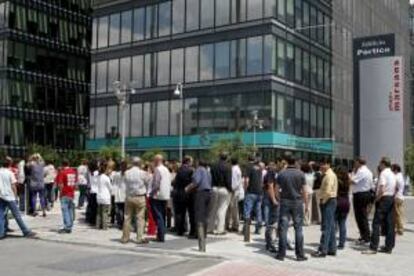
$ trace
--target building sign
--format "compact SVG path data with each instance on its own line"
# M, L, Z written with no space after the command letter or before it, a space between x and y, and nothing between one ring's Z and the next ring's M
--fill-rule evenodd
M371 169L375 169L378 162L383 156L390 157L392 161L403 165L404 138L403 121L403 92L404 88L403 65L403 61L401 57L380 57L382 58L367 59L360 61L360 119L360 155L366 158Z
M370 37L366 37L354 39L353 45L354 57L355 61L372 58L388 56L395 56L395 34L387 34L385 35L376 36Z

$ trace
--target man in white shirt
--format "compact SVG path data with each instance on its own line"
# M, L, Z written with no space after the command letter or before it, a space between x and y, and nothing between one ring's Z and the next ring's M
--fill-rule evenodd
M125 172L124 180L126 188L125 217L123 227L122 243L127 243L130 238L130 227L133 215L135 214L136 218L137 226L137 243L147 243L147 241L143 239L143 236L145 225L146 199L147 187L151 179L147 172L144 171L140 168L141 164L141 159L135 156L132 160L132 167Z
M98 182L97 201L98 207L97 212L96 227L99 229L107 230L109 222L109 215L111 204L111 196L112 186L111 181L109 177L106 173L107 173L107 162L103 161L100 165Z
M360 157L355 160L355 166L354 171L351 175L353 196L353 201L354 211L355 217L360 234L360 239L359 237L358 243L368 243L370 240L370 229L368 219L368 208L372 201L373 175L366 165L366 161Z
M151 208L153 216L156 221L157 225L157 242L165 242L165 237L166 229L165 225L166 207L167 202L170 198L171 190L171 174L168 169L164 166L163 161L163 156L159 154L154 157L154 173L150 195Z
M391 170L391 161L387 158L382 158L379 165L380 173L376 193L376 205L374 218L372 224L372 233L370 245L370 249L361 253L366 254L376 254L378 250L380 238L380 230L383 226L386 234L385 241L385 246L380 248L379 252L391 254L395 244L394 210L394 199L397 187L397 182L395 174Z
M87 193L89 169L88 168L88 160L84 159L81 161L81 165L77 168L78 186L79 191L78 208L79 209L83 208L85 201Z
M230 202L226 217L226 227L228 231L237 233L239 230L239 207L238 209L239 202L239 198L241 189L243 189L243 184L242 173L237 158L232 158L231 163L232 161L232 190Z
M47 160L46 163L47 164L44 168L44 174L45 192L45 196L47 207L47 209L53 208L54 200L54 195L53 191L56 175L57 177L57 172L53 164L50 160Z
M404 194L405 184L404 177L401 171L401 167L397 164L393 164L392 166L392 170L396 177L397 185L397 189L395 197L395 221L396 233L399 235L403 235L404 231L404 221L403 223L404 217Z
M1 160L0 169L0 239L4 239L6 237L5 220L4 216L6 208L10 209L11 212L16 221L19 226L25 237L34 237L35 233L30 230L22 220L20 212L16 203L16 187L17 181L15 175L6 167L9 162L6 157L6 160Z

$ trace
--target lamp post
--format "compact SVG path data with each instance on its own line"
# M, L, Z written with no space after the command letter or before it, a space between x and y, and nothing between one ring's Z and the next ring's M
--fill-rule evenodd
M183 159L183 112L184 108L183 99L184 99L183 94L183 87L182 83L178 83L174 91L174 95L180 99L180 110L179 137L179 159L181 163Z
M134 88L132 88L128 89L126 85L122 85L120 81L114 81L113 83L114 93L117 99L119 108L121 112L121 156L123 160L125 157L125 141L126 125L125 127L126 121L126 109L129 99L129 95L131 94L135 94L136 92Z

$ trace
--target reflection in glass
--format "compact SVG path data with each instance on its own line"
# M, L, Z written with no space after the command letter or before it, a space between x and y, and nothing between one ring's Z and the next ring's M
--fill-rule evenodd
M109 60L108 65L108 86L107 91L113 91L113 85L114 81L119 81L119 60L117 59L112 59L114 60Z
M110 20L109 37L109 45L115 45L119 44L120 38L120 15L119 13L115 13L110 16Z
M97 63L97 69L96 67L97 73L97 85L96 90L97 88L97 93L104 93L106 92L107 84L107 61L102 61Z
M134 87L137 88L142 88L143 86L143 78L144 80L143 71L143 56L141 55L139 56L134 56L132 59L132 82Z
M126 43L131 42L132 30L132 11L126 11L121 14L122 25L121 23L121 43Z
M253 20L258 19L262 17L263 7L263 0L248 0L247 15L247 20Z
M199 0L187 0L186 11L186 31L190 31L197 30L199 27Z
M96 118L100 118L95 121L95 132L96 138L105 138L106 130L106 107L99 107L97 108L96 109Z
M185 82L190 83L188 82L193 82L198 81L198 54L199 50L198 46L193 46L195 47L189 47L185 49Z
M138 137L142 136L142 120L143 116L142 111L142 104L140 103L135 103L131 105L131 128L130 132L132 137Z
M207 44L205 45L201 45L200 48L200 81L211 80L213 79L213 75L214 51L214 44Z
M184 68L184 49L180 48L182 49L176 49L171 51L171 83L173 84L182 83L184 79L183 80Z
M104 17L99 18L98 37L98 48L107 47L108 45L108 16L104 16Z
M136 41L142 40L144 39L145 23L145 10L144 8L134 9L134 20L133 33L134 31L133 40Z
M257 36L259 37L252 37L247 39L247 75L254 75L261 74L262 72L262 62L263 58L262 53L262 42L263 40L261 36Z
M214 25L214 0L199 0L201 1L200 5L201 5L200 11L201 9L200 18L201 29L213 27Z
M226 25L230 23L230 0L216 0L216 12L215 25L217 26Z
M155 119L156 125L156 135L168 135L169 117L169 102L167 101L160 101L158 102L157 103L157 108L156 121Z
M267 35L265 36L264 47L264 57L265 55L264 62L265 74L271 74L276 72L276 40L275 36L271 35Z
M157 64L158 71L157 76L157 82L158 86L167 85L169 84L170 72L170 52L169 50L167 51L160 52L158 53Z
M227 40L226 42L222 42L218 43L215 44L215 78L218 79L228 78L229 77L230 69L230 44Z
M120 59L120 79L121 83L128 85L130 84L131 80L131 58L129 57L124 58Z
M170 35L171 31L171 2L164 2L159 4L159 36L163 36Z
M184 27L185 17L183 16L185 13L185 0L174 0L173 2L172 9L173 15L172 28L173 34L180 33L184 32Z

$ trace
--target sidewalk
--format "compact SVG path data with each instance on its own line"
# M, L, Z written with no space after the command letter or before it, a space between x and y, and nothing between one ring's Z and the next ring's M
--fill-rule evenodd
M272 255L264 251L264 235L252 235L253 242L247 244L243 242L243 237L232 233L225 236L208 238L207 253L198 253L197 241L168 234L165 243L152 242L147 245L138 245L131 243L125 245L120 243L122 232L114 228L104 231L91 228L83 223L84 211L77 211L77 220L72 234L58 234L57 231L62 225L60 210L57 205L46 218L40 217L25 217L24 219L31 228L39 234L39 240L49 242L110 249L161 255L172 255L190 258L215 258L222 261L220 265L212 267L196 275L249 275L260 274L260 276L269 275L388 275L392 272L393 276L402 275L411 275L414 270L413 253L414 243L414 224L408 225L406 233L403 237L397 237L396 247L392 255L378 254L374 256L364 256L360 252L363 248L354 246L354 241L347 242L348 249L338 252L338 258L314 259L309 256L309 262L297 263L294 259L294 251L287 252L289 257L282 263L275 260ZM313 226L304 228L305 240L305 250L308 255L317 247L320 235L319 226ZM348 236L352 239L358 237L354 222L353 213L349 218ZM12 228L16 229L16 225L11 221Z

